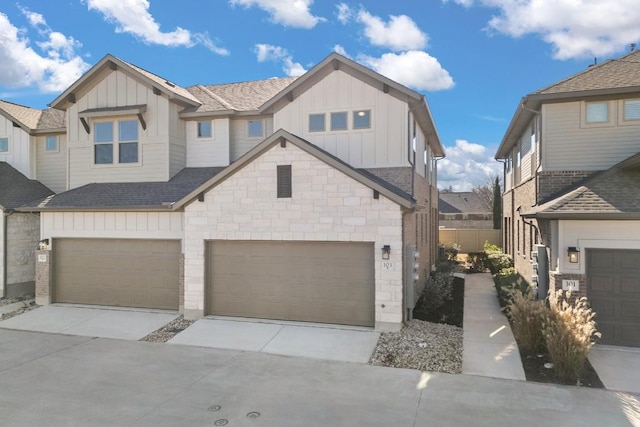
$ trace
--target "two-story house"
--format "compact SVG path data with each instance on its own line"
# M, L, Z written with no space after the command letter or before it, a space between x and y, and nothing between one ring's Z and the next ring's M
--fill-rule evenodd
M59 302L157 308L180 310L187 318L215 315L279 319L371 326L380 329L398 329L409 315L416 296L435 262L437 251L437 215L436 158L444 155L425 97L338 54L331 54L300 78L272 79L231 84L183 87L108 54L50 104L66 113L66 191L20 209L41 214L41 239L50 246L38 252L36 298L39 304Z
M541 294L546 294L546 288L572 290L574 294L587 297L597 315L596 320L602 335L601 343L634 346L640 345L640 53L635 50L625 56L592 66L582 72L523 97L497 152L496 158L505 162L505 190L503 203L505 251L514 257L516 269L529 280L537 276ZM539 244L543 250L538 260L534 253L538 253Z
M43 111L0 100L0 296L15 296L20 294L33 292L35 276L35 261L33 249L37 246L40 234L40 223L38 213L18 213L15 209L26 203L31 202L52 194L51 190L62 191L66 189L66 169L65 152L59 148L65 144L64 111L49 109Z

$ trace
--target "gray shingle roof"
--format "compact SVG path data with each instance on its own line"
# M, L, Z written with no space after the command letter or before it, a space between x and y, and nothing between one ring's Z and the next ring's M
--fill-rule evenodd
M442 213L490 213L491 210L486 208L486 203L477 193L471 192L441 192L439 196L439 211Z
M203 183L225 168L219 167L212 167L208 168L185 168L167 182L117 183L93 183L55 195L54 197L29 204L26 208L38 208L34 210L61 209L86 209L147 208L151 209L167 207L181 199Z
M40 110L5 101L0 100L0 109L30 130L43 129L55 129L65 127L65 114L63 111L52 109Z
M242 111L253 111L257 110L266 102L272 98L296 80L296 76L286 78L276 78L236 83L213 85L197 85L186 88L194 97L198 98L203 105L192 111L203 112L212 112L229 110Z
M592 175L560 195L523 214L527 216L546 218L561 217L601 216L612 217L629 215L640 216L640 152L608 170Z
M23 205L43 198L54 194L52 191L38 181L29 179L6 162L0 162L0 206L6 209L14 209Z
M589 67L585 70L537 91L533 94L551 94L577 92L583 91L635 87L640 86L640 51L634 51L619 58L609 60L597 65Z

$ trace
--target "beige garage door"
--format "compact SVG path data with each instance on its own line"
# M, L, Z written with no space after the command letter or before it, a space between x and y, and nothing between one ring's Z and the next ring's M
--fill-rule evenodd
M587 269L588 284L587 295L593 309L597 314L595 319L602 336L600 343L605 344L640 347L640 250L588 250Z
M54 301L59 302L178 310L179 261L181 250L180 241L169 240L107 239L53 239L53 271Z
M221 241L213 241L208 243L208 313L217 315L369 326L374 326L374 243Z

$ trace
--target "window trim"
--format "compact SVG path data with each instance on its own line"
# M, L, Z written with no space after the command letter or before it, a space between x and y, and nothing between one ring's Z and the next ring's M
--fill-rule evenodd
M196 135L196 139L202 140L209 139L213 139L214 131L214 125L212 120L200 120L196 121L196 127L195 131ZM209 124L209 135L207 136L202 136L200 130L201 130L200 125L205 123Z
M265 132L265 120L263 119L250 119L248 120L247 121L247 138L250 139L255 139L264 138ZM251 130L251 123L253 123L254 122L260 122L261 126L261 131L260 135L251 135L250 128Z
M93 145L93 156L92 167L104 168L113 167L123 167L142 166L141 139L140 124L137 118L133 117L122 117L120 118L111 118L97 119L92 121ZM121 142L119 132L119 122L135 122L137 130L137 141L130 141L126 140ZM108 142L96 143L95 140L96 134L95 129L95 125L101 123L111 123L112 127L112 140L109 144ZM120 162L120 144L131 144L135 142L137 146L137 158L136 162ZM112 145L112 163L96 163L95 148L98 145Z
M60 147L59 140L59 136L57 135L46 135L44 139L44 143L45 153L55 153L59 152ZM50 137L55 139L55 149L49 149L48 142Z
M0 137L0 140L4 140L8 141L6 143L7 148L6 151L0 151L0 155L5 155L11 153L11 144L10 139L7 135L6 137Z
M608 100L601 100L597 101L581 101L581 127L584 128L605 127L609 127L614 125L614 118L616 114L614 110L615 104ZM587 121L588 107L591 104L607 104L607 121L591 122Z
M308 133L326 132L326 113L309 113L308 116ZM311 128L311 122L312 116L321 117L322 117L322 129L319 129L315 130Z
M349 131L349 116L348 111L335 111L330 113L329 126L329 130L333 132ZM346 116L345 117L345 127L343 128L334 128L334 126L333 119L334 115L340 115L338 114Z
M357 109L352 111L352 116L353 130L358 130L371 129L372 127L372 110L370 109ZM361 112L369 113L368 114L368 125L366 126L356 126L356 116Z
M631 101L640 102L640 98L629 98L627 99L622 99L618 101L618 110L620 113L618 116L618 125L625 126L636 126L640 125L640 118L630 119L626 119L626 102Z

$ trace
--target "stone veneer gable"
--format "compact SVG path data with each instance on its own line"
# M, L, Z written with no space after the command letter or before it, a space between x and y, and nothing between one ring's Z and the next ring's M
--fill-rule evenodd
M399 329L403 320L402 213L401 207L381 194L378 200L373 198L373 190L290 143L286 147L274 146L206 193L203 202L195 201L185 207L184 276L185 295L184 304L186 317L198 317L205 313L205 249L207 240L274 240L375 242L375 320L377 329ZM276 166L292 164L292 198L276 198ZM380 250L384 244L392 247L391 260L394 264L393 270L382 270Z

